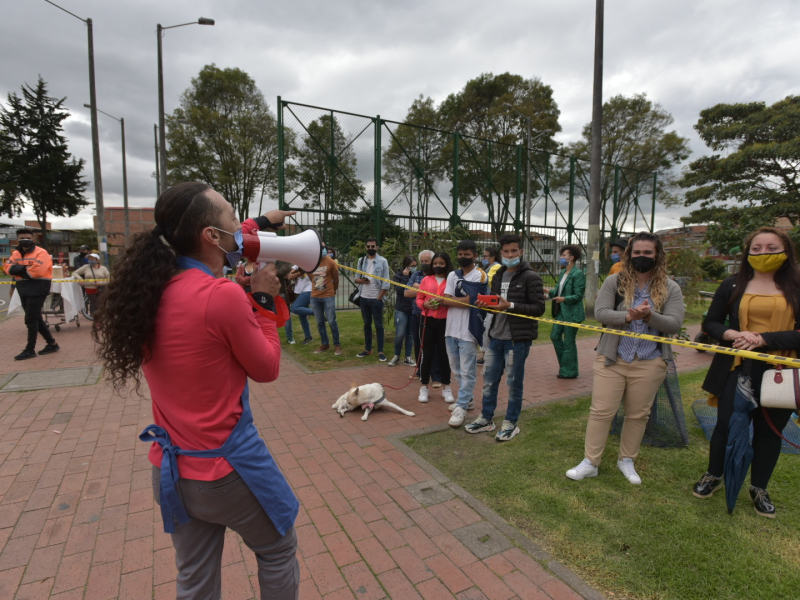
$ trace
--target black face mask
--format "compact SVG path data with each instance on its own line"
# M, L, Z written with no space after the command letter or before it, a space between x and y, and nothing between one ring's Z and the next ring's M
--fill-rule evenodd
M370 256L375 256L377 253L377 249L367 249L367 254Z
M428 274L430 274L432 268L430 263L421 263L420 265L420 269L423 273Z
M458 257L457 261L460 267L465 268L469 267L469 266L474 264L474 259L466 257Z
M655 259L651 257L643 256L637 256L630 259L632 265L635 270L640 273L645 273L651 271L655 266Z
M439 266L440 267L433 267L433 270L434 274L439 275L443 275L447 272L447 268Z
M33 240L24 239L19 241L19 245L17 249L22 252L23 251L28 251L32 250L35 244Z

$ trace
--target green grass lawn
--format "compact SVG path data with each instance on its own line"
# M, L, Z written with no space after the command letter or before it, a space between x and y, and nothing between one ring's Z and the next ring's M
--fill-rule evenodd
M800 456L782 454L769 488L777 509L777 519L766 519L755 514L745 488L732 517L727 514L723 489L707 501L692 497L691 486L706 469L708 445L690 409L692 401L705 395L700 389L703 371L680 376L684 404L691 440L688 449L660 449L643 446L636 467L643 479L642 486L631 486L616 469L618 437L610 437L599 477L575 483L563 474L583 458L583 443L590 398L562 402L524 411L519 423L523 433L506 445L495 442L492 434L468 435L461 428L406 440L409 446L548 550L558 559L611 598L690 600L759 598L764 599L800 599Z

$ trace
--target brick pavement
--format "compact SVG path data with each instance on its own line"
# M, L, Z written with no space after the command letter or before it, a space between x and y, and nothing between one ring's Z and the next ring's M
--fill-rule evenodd
M354 412L340 419L329 406L354 381L403 385L411 369L401 366L390 369L383 364L309 375L285 357L278 383L251 385L251 400L256 424L303 505L297 521L302 579L301 599L457 598L461 600L554 599L558 600L600 597L562 567L513 547L479 559L461 540L467 527L486 519L458 496L438 503L420 503L406 488L435 478L395 446L387 436L445 423L450 414L442 401L417 404L415 384L389 397L418 415L413 419L389 411L375 411L364 424ZM147 444L138 442L137 434L152 421L149 400L136 396L118 397L102 382L97 385L0 394L0 599L76 600L174 598L176 573L172 547L152 498ZM95 365L88 327L65 326L57 336L62 352L22 362L11 361L25 335L21 317L0 321L3 356L0 373ZM527 363L526 406L562 397L588 394L591 384L590 366L595 339L579 341L581 378L569 381L555 379L556 361L550 345L535 346ZM256 562L235 533L228 532L223 558L223 598L233 600L257 597ZM681 371L709 364L710 356L685 350L679 358Z

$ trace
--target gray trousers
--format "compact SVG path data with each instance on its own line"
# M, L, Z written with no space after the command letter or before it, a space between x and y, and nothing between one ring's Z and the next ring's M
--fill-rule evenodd
M221 563L226 527L237 532L256 556L261 600L297 600L299 595L299 565L297 559L297 539L294 527L282 537L256 498L237 472L233 472L217 481L201 481L181 478L176 487L191 520L188 524L176 524L175 533L171 535L176 554L177 576L177 600L219 600L221 596ZM152 467L152 483L155 500L160 504L160 468Z

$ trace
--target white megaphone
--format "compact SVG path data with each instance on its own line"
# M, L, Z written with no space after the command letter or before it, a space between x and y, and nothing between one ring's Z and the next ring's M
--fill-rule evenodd
M261 264L274 262L280 260L296 265L305 272L313 272L317 267L321 259L322 241L316 229L310 228L299 234L282 237L273 232L259 232L255 234L243 234L243 254L249 261Z

